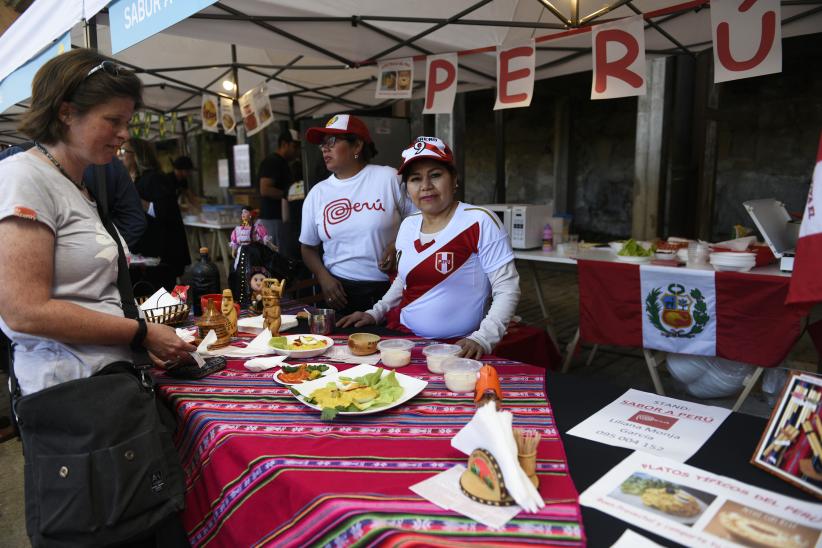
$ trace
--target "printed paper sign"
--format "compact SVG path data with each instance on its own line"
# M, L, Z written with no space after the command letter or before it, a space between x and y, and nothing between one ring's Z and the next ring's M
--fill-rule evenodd
M234 135L236 132L236 120L233 103L233 99L221 97L220 100L220 122L226 135Z
M184 1L164 0L115 0L108 7L110 26L112 53L114 54L151 36L198 12L215 3L216 0L188 0Z
M228 188L230 185L229 164L228 159L218 159L218 184L220 188Z
M624 447L684 462L703 445L730 414L730 410L676 399L631 389L621 397L570 430L569 434L615 446Z
M580 504L600 510L626 522L687 546L725 547L738 546L821 546L822 505L804 502L677 462L636 451L629 456L580 495Z
M249 187L252 185L251 178L251 170L250 147L246 144L233 146L234 168L234 178L236 187Z
M241 113L245 127L247 136L252 136L271 124L274 120L270 105L266 83L263 83L242 95L239 99Z
M646 66L643 16L639 15L613 22L594 26L591 31L592 41L593 76L592 80L591 99L602 99L646 95Z
M406 58L402 59L388 60L378 62L378 73L377 86L375 98L411 98L413 90L414 63L412 58Z
M714 78L715 83L781 72L782 68L781 24L781 10L779 0L712 0L710 12L713 38Z
M447 54L428 56L426 60L426 88L423 114L448 114L452 112L457 90L458 78L458 57L456 53L447 53Z
M494 110L523 107L528 107L532 99L535 75L535 44L533 38L527 44L515 46L497 46L497 94Z
M218 132L218 96L204 94L202 97L201 109L202 125L203 129L210 132Z

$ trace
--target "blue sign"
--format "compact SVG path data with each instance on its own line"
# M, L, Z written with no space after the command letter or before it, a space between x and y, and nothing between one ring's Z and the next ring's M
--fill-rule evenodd
M215 3L217 0L116 0L108 6L109 13L112 53L115 54L173 25Z
M71 41L70 32L66 32L59 40L10 74L0 83L0 113L4 112L13 105L30 97L32 81L37 71L47 62L58 55L71 50Z

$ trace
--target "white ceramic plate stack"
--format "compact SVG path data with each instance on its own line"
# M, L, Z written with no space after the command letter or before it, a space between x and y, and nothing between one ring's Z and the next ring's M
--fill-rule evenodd
M749 271L755 266L756 260L756 253L724 252L715 252L710 254L710 262L716 271L730 271L745 272Z

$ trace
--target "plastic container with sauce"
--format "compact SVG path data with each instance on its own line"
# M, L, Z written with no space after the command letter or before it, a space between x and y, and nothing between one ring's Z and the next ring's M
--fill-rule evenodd
M428 370L433 373L443 374L442 364L446 360L455 356L461 351L461 347L454 344L433 344L423 348L422 353L426 357Z
M380 351L382 364L387 367L396 368L405 366L410 363L411 351L414 346L414 342L404 339L387 339L378 343L377 348Z
M482 367L482 363L478 361L465 358L448 358L442 365L446 387L451 391L460 393L471 392L475 390L476 383L479 371Z

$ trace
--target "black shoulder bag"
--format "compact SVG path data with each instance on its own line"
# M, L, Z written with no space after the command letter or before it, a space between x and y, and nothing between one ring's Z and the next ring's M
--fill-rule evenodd
M115 362L90 377L62 383L22 397L11 365L13 405L22 438L25 461L25 494L27 532L34 546L86 547L111 545L148 537L158 525L183 508L184 492L183 474L169 428L162 422L161 413L168 413L156 399L152 380L146 369L127 362ZM124 252L118 235L107 216L101 211L102 222L118 246L118 285L126 318L137 318L138 312L134 301ZM134 358L141 365L147 363L148 355L144 351Z

